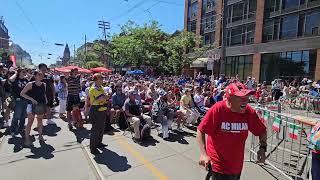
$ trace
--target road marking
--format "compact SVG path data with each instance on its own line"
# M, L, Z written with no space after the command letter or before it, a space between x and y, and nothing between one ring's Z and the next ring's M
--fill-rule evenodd
M141 154L133 148L130 144L125 141L123 137L119 135L116 135L112 137L117 140L117 142L133 156L139 161L155 176L160 180L168 180L168 177L165 175L150 162L144 158L142 154Z
M89 149L85 144L81 143L80 145L85 155L85 157L89 163L89 164L91 168L94 172L94 174L97 180L106 180L106 179L101 170L99 166L94 159Z

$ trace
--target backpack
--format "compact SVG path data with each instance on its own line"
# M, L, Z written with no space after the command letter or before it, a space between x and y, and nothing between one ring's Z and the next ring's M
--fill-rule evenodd
M118 122L117 124L120 129L121 130L125 130L129 127L127 122L126 119L125 114L124 113L120 113L119 117Z
M310 143L308 147L313 150L320 151L320 123L318 123L312 130L308 137L308 140Z
M147 124L143 118L140 119L140 124L139 128L140 132L140 139L142 140L147 138L151 136L151 129L149 125Z

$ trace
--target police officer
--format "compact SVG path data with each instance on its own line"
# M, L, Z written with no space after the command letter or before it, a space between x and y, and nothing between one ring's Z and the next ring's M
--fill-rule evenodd
M100 153L98 149L99 148L101 148L105 146L102 142L103 135L104 133L105 123L107 112L107 107L108 97L104 90L102 86L103 84L103 78L101 74L97 73L93 77L94 84L89 88L89 99L91 106L89 114L89 119L91 123L92 121L92 126L90 140L90 149L92 154L98 154Z

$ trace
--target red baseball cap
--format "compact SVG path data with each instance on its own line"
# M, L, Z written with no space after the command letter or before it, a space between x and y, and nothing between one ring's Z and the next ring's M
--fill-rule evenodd
M255 91L254 90L250 90L243 84L239 82L235 82L237 83L232 83L227 86L226 91L226 97L229 98L231 96L245 97L246 96L253 95Z

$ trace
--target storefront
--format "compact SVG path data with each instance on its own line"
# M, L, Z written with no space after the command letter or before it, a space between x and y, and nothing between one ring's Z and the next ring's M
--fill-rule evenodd
M228 77L234 77L238 76L239 80L246 80L248 76L252 76L252 72L253 56L251 55L247 55L245 56L237 56L227 57L225 63L225 76Z
M283 52L277 53L263 54L261 58L260 71L260 81L266 81L269 83L276 78L286 79L290 80L290 79L306 77L313 79L315 78L316 64L317 54L317 50L306 50L302 51L297 51Z

